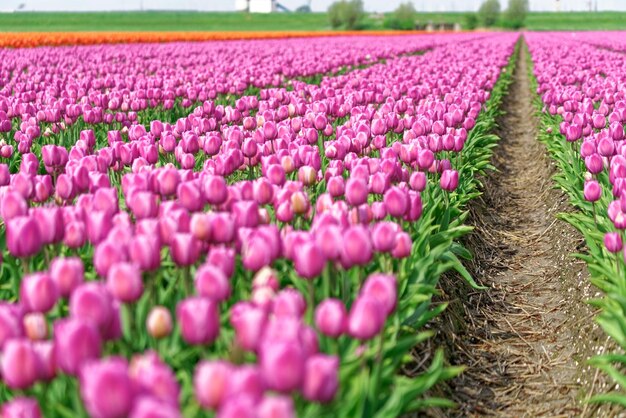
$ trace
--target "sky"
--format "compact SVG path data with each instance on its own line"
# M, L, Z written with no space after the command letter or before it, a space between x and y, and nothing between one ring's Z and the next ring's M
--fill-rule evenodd
M17 8L19 4L24 4L24 10L35 11L50 11L54 10L71 11L116 10L139 10L143 2L144 9L155 10L173 10L234 11L235 0L0 0L0 10L8 11ZM414 5L418 11L470 11L477 10L482 0L413 0ZM626 0L559 0L561 4L561 11L580 10L589 10L589 2L593 4L597 1L598 10L617 10L626 11ZM364 0L366 10L383 12L395 9L403 0ZM538 11L554 11L556 0L530 0L530 9ZM325 11L334 0L311 0L313 11ZM288 8L294 9L306 3L306 0L277 0ZM501 0L501 4L505 7L507 0Z

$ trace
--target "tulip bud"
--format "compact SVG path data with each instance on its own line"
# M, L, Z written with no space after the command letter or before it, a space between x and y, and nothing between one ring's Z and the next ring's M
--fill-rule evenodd
M156 339L161 339L170 335L172 328L172 318L168 309L162 306L155 306L150 312L146 321L146 328L151 336Z
M34 312L25 315L23 319L23 325L26 335L30 340L35 341L43 340L47 338L48 334L48 325L45 317L42 313Z
M394 247L396 242L396 237L399 229L398 225L392 222L381 222L372 227L372 241L374 249L378 252L386 253L391 251Z
M426 174L424 172L420 172L416 171L417 172L413 172L410 178L409 183L411 188L416 191L421 192L426 188L427 180Z
M226 244L232 241L234 237L235 231L235 222L233 216L229 213L211 213L211 229L213 242Z
M261 268L269 265L272 261L272 256L270 248L268 246L266 241L260 237L253 237L243 242L241 253L242 261L243 265L247 270L256 271L260 270Z
M13 191L8 191L3 194L0 200L0 214L4 221L6 222L11 219L20 216L26 216L28 213L28 204L26 200L20 193Z

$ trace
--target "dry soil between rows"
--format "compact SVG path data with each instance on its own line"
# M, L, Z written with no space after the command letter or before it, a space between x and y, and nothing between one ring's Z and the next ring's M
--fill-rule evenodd
M483 179L483 195L471 206L471 221L476 229L465 242L476 256L467 266L478 281L490 289L481 291L459 289L459 278L447 278L442 283L444 298L452 302L439 324L453 364L464 364L468 369L450 384L449 390L459 407L451 411L438 411L435 415L452 416L550 417L616 416L615 411L584 402L590 395L607 389L605 378L585 363L588 358L606 349L607 339L593 320L595 311L585 302L594 295L584 263L572 258L571 253L581 250L584 244L578 232L555 216L560 212L570 210L563 192L555 190L551 177L555 170L537 136L538 125L528 75L525 44L514 71L514 79L504 104L505 114L500 118L498 135L502 138L492 160L497 169Z

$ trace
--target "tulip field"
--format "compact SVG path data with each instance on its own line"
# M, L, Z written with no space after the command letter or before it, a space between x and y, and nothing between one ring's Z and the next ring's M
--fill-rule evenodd
M131 38L127 42L77 46L35 39L6 42L0 53L0 399L2 418L26 417L167 418L183 417L266 418L309 417L391 417L455 405L440 387L472 365L449 363L445 350L434 348L427 360L418 362L412 352L436 334L432 323L447 307L437 299L440 278L444 273L479 292L488 292L463 264L472 254L460 238L470 232L468 205L477 196L500 139L494 134L517 60L529 60L543 144L558 166L555 180L577 210L560 217L578 228L587 246L578 256L587 262L592 282L604 295L593 303L601 310L597 321L616 344L626 351L626 269L622 247L626 225L626 150L623 139L626 116L626 38L619 33L524 33L494 32L456 34L351 36L229 40ZM626 358L617 351L590 360L623 388ZM626 396L612 391L596 399L626 404Z

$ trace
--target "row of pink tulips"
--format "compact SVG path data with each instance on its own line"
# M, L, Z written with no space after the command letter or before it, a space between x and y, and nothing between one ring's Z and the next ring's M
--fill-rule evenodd
M542 135L548 148L559 164L561 172L556 178L560 186L568 193L573 204L579 208L579 212L563 216L583 234L588 248L581 257L588 265L592 281L606 296L594 302L602 309L597 322L624 349L626 316L624 312L625 254L623 250L623 242L626 226L626 149L625 145L626 103L626 56L618 51L624 46L623 33L590 33L566 34L529 34L527 38L533 61L538 93L541 98L544 113L542 119L545 131ZM591 362L620 383L623 378L619 366L624 360L612 353L592 358ZM623 391L594 397L594 401L609 401L624 404L626 397Z
M158 120L101 133L86 118L77 125L84 128L72 143L59 142L56 134L33 138L28 147L18 147L14 166L1 165L0 211L7 230L2 276L10 283L2 295L17 302L0 305L0 344L3 383L13 391L27 391L51 408L57 403L74 405L73 394L60 388L76 387L88 415L102 418L195 415L202 407L223 417L280 417L337 414L343 404L369 398L373 411L387 409L388 388L400 385L392 341L404 335L402 324L419 314L418 303L427 303L433 291L425 289L412 265L424 263L425 271L439 271L436 260L428 260L412 243L446 227L436 223L443 213L454 213L460 178L465 142L513 50L514 34L492 34L477 41L467 40L462 51L448 42L421 56L402 57L324 80L318 85L294 81L290 88L272 88L238 99L238 107L220 106L208 100L174 123ZM37 411L31 400L19 398L6 405L5 411ZM361 380L362 392L351 394L350 385Z

